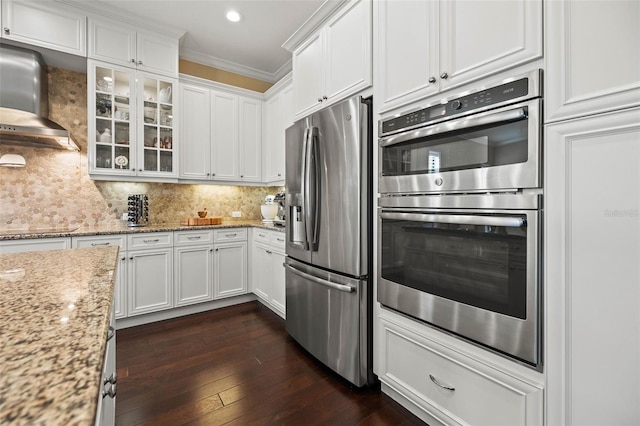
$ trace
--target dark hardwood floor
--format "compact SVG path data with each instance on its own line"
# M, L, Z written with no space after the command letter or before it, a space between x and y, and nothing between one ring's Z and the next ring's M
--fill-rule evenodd
M256 301L200 314L117 331L117 388L116 425L232 425L265 424L303 425L424 425L420 420L380 391L378 386L366 389L357 389L310 356L285 332L283 320Z

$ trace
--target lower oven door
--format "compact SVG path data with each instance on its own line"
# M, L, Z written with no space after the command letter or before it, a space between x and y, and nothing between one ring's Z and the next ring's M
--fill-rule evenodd
M540 367L540 326L539 211L405 211L393 209L381 209L379 213L380 238L378 252L378 301L382 304L520 360L535 367Z

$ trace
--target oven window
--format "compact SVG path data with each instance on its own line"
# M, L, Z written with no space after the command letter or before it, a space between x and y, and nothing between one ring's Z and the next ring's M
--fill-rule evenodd
M382 172L383 176L392 176L435 173L520 163L526 162L528 158L528 120L524 119L516 122L500 123L492 125L420 138L403 143L382 148L383 161Z
M454 224L383 219L381 241L382 246L381 263L381 275L384 279L431 294L476 307L526 320L526 308L527 236L526 225L521 227Z

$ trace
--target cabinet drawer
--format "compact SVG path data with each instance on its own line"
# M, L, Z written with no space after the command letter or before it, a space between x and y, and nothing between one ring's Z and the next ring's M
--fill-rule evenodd
M482 425L526 425L541 421L542 411L542 390L506 374L446 349L440 345L429 341L383 321L384 327L384 352L380 380L399 390L417 404L434 415L437 409L439 418L442 414L465 424Z
M126 250L126 235L105 235L103 236L94 236L72 237L72 247L75 248L95 247L110 246L119 246L122 251Z
M269 243L270 241L272 232L271 231L263 230L265 229L254 228L253 231L253 240L254 242L258 242Z
M161 233L145 233L128 235L128 250L155 248L163 248L172 247L173 243L173 233L169 232L165 232Z
M270 243L274 246L274 248L285 250L285 233L283 232L276 231L271 233Z
M174 246L184 246L205 244L213 244L213 230L204 230L202 231L184 231L174 232Z
M223 242L240 241L246 241L247 237L247 228L230 228L228 229L214 230L214 242L219 243Z

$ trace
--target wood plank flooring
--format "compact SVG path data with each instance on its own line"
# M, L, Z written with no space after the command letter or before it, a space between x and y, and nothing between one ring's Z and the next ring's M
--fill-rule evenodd
M367 389L357 389L308 354L286 333L283 320L258 302L251 302L200 314L117 331L117 386L116 425L265 425L269 424L300 425L425 425L419 419L381 392L378 385Z

